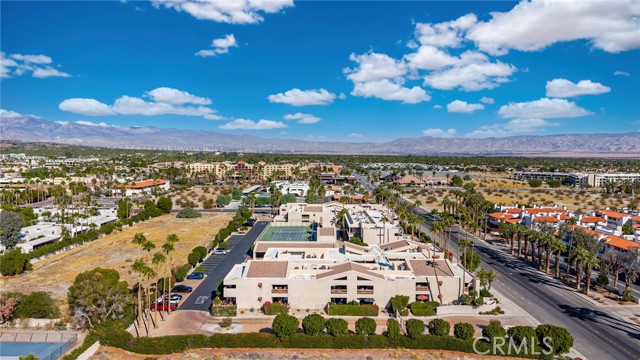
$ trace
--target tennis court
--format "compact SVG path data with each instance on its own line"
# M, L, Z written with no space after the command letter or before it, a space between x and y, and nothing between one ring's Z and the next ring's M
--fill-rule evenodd
M271 226L267 227L258 240L265 241L315 241L316 237L315 235L316 231L310 226L281 227Z

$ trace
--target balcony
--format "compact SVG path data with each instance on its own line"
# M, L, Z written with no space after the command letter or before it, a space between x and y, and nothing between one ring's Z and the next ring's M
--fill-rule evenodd
M367 295L368 294L373 294L374 292L374 290L372 289L358 289L357 292L357 294Z
M416 286L416 291L430 291L430 287L428 283L417 283Z
M272 291L273 294L287 294L288 292L288 288L273 288Z
M331 294L347 294L347 287L345 286L332 286L331 289Z

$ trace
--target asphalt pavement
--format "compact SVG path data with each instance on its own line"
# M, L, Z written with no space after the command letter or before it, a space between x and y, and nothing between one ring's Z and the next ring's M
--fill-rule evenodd
M205 274L207 275L200 285L194 289L187 299L179 306L178 310L198 310L208 312L215 294L218 282L222 280L235 265L243 262L248 254L250 248L267 225L267 221L259 221L244 235L232 235L228 240L232 249L227 255L215 255L212 253L205 259L201 265L204 265L206 269Z
M640 326L614 316L568 289L559 281L534 269L523 261L510 256L481 240L476 238L475 249L482 259L482 268L495 270L497 277L492 285L508 298L542 323L558 325L567 328L575 339L574 348L589 359L597 360L604 359L618 360L629 359L640 360ZM457 229L452 229L451 250L455 255L458 241L466 235ZM422 229L427 230L431 224L432 216L422 209L417 212L426 219Z

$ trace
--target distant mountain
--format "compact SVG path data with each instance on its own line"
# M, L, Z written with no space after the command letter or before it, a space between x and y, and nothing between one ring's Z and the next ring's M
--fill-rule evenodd
M338 153L343 154L412 154L503 155L565 155L578 154L585 155L594 154L614 156L629 155L640 155L640 133L526 136L480 139L456 138L435 138L426 136L414 138L402 138L383 143L355 143L320 141L309 141L260 137L249 135L236 135L204 130L191 130L142 127L97 126L67 122L54 122L30 116L0 119L0 139L34 142L50 142L89 146L120 148L196 149L204 148L229 151L264 152Z

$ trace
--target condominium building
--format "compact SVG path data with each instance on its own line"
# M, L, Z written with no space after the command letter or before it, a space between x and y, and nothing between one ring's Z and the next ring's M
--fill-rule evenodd
M478 289L480 283L476 277L459 266L441 258L441 251L429 245L405 240L397 244L391 243L386 247L377 246L363 247L347 243L339 243L320 245L309 241L283 247L271 247L264 252L265 256L236 265L224 279L224 300L236 304L239 309L258 309L266 302L277 302L289 305L294 308L320 310L330 303L339 304L357 301L363 304L375 304L386 308L391 297L398 295L407 295L412 300L439 300L444 304L457 303L464 289Z

